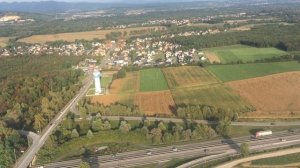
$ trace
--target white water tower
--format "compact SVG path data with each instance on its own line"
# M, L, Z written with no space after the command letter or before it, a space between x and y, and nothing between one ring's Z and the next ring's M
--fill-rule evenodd
M100 80L102 75L97 69L95 72L94 70L93 77L94 75L95 89L95 94L98 95L102 93L101 84L101 80Z

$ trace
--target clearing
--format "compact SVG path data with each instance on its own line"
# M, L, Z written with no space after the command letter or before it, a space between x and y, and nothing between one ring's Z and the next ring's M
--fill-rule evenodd
M205 49L206 53L211 53L206 57L211 58L214 54L220 58L221 63L229 63L241 61L242 62L252 62L256 60L262 60L268 58L276 57L285 55L289 54L287 52L274 48L258 48L242 45L233 45L229 46L217 47Z
M154 91L168 90L169 89L163 73L162 73L161 69L157 68L151 68L153 69L149 69L141 70L140 73L140 90L141 92Z
M300 116L300 72L288 72L290 73L285 73L256 78L238 81L227 83L226 85L230 86L233 90L243 98L253 105L258 111L244 114L245 117L256 118L270 118L293 117Z
M288 62L284 62L264 63L242 64L228 65L213 65L208 67L208 70L214 74L220 79L225 82L226 82L245 79L259 77L269 75L286 72L296 71L300 71L300 63L299 63L295 61L290 61Z
M156 26L158 27L152 26L154 27L139 27L133 28L119 29L101 30L93 31L79 32L65 33L53 34L39 35L35 35L18 40L18 42L33 43L43 43L57 41L61 40L70 42L74 42L76 40L82 40L80 39L88 40L92 40L97 38L100 39L104 39L106 38L105 35L110 33L113 32L127 32L127 36L125 37L130 37L130 35L129 35L131 31L148 30L156 30L164 27L162 27Z
M160 115L168 116L172 115L172 110L175 106L174 99L173 101L172 95L170 91L162 91L160 92L156 92L138 93L136 94L134 102L140 109L143 112L148 116L152 116L157 114Z
M176 104L179 105L183 104L192 105L207 105L230 110L243 111L247 111L253 107L244 101L229 88L222 84L214 84L216 85L211 85L194 87L184 88L172 90L172 94Z
M163 71L164 73L170 89L172 89L178 87L187 87L199 85L207 85L216 83L220 82L215 77L204 68L202 68L198 66L182 66L180 67L176 67L164 68Z

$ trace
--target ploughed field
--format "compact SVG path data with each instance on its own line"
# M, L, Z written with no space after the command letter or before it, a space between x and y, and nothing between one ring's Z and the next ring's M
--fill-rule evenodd
M9 41L10 38L8 37L0 37L0 47L5 47Z
M242 45L231 45L233 46L229 46L217 47L205 49L205 53L207 53L207 57L209 58L211 62L219 62L223 63L242 62L252 62L258 60L263 60L269 58L282 56L288 54L287 52L274 48L258 48ZM215 58L216 57L220 58L219 59L219 60Z
M163 71L167 80L169 88L174 89L174 88L183 87L188 87L195 86L212 84L217 83L220 81L216 78L209 72L205 69L198 66L183 66L181 67L176 67L164 68Z
M135 101L134 99L135 105L137 105L140 109L141 111L148 115L153 115L157 114L169 116L172 115L172 110L174 109L175 105L172 95L170 91L159 91L155 92L141 92L136 94L135 97Z
M163 28L158 26L156 27L141 27L131 28L121 29L103 30L91 31L79 32L65 33L53 34L39 35L35 35L18 40L19 42L32 43L43 43L57 41L61 40L70 42L74 42L76 40L82 40L80 39L87 40L92 40L96 38L99 39L104 39L106 38L106 34L108 34L112 32L121 32L124 34L123 32L127 32L127 34L125 38L128 37L130 37L130 33L131 31L148 30L150 31L151 30Z
M234 89L236 93L246 100L255 107L257 111L245 114L245 117L257 118L264 117L280 118L281 117L300 117L300 72L291 72L287 73L284 73L261 77L249 79L238 81L230 82L225 84Z

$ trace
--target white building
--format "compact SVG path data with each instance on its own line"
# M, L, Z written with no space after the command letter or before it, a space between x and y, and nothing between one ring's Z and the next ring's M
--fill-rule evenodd
M99 71L95 71L93 74L95 83L95 94L98 95L102 93L101 84L100 76L101 77L102 76L100 72Z

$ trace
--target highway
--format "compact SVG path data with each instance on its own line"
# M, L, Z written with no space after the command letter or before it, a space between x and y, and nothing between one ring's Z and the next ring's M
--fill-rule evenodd
M38 139L35 139L34 143L30 146L26 152L18 159L14 166L14 168L24 168L28 167L36 154L39 150L44 144L45 142L51 134L67 114L72 107L76 105L79 100L83 97L93 82L91 78L90 79L86 81L84 85L74 98L61 110L39 135Z
M178 159L198 157L203 157L196 162L184 167L192 167L194 166L210 160L217 159L231 155L235 155L238 153L240 144L244 142L249 143L251 151L257 151L275 148L291 146L291 145L300 144L300 132L292 132L284 131L275 133L273 135L262 137L256 139L248 136L225 140L225 142L221 142L221 140L215 140L207 142L197 143L182 145L176 145L177 151L173 151L173 146L162 147L158 148L154 148L147 150L141 150L123 153L119 153L115 156L108 155L88 158L87 161L90 163L91 167L99 167L103 168L118 167L133 167L145 165L149 164L160 163L169 161L173 159ZM45 165L44 164L44 168L69 168L78 167L82 159L69 160L71 161L58 162ZM286 139L283 142L282 139ZM151 154L148 152L151 151Z

